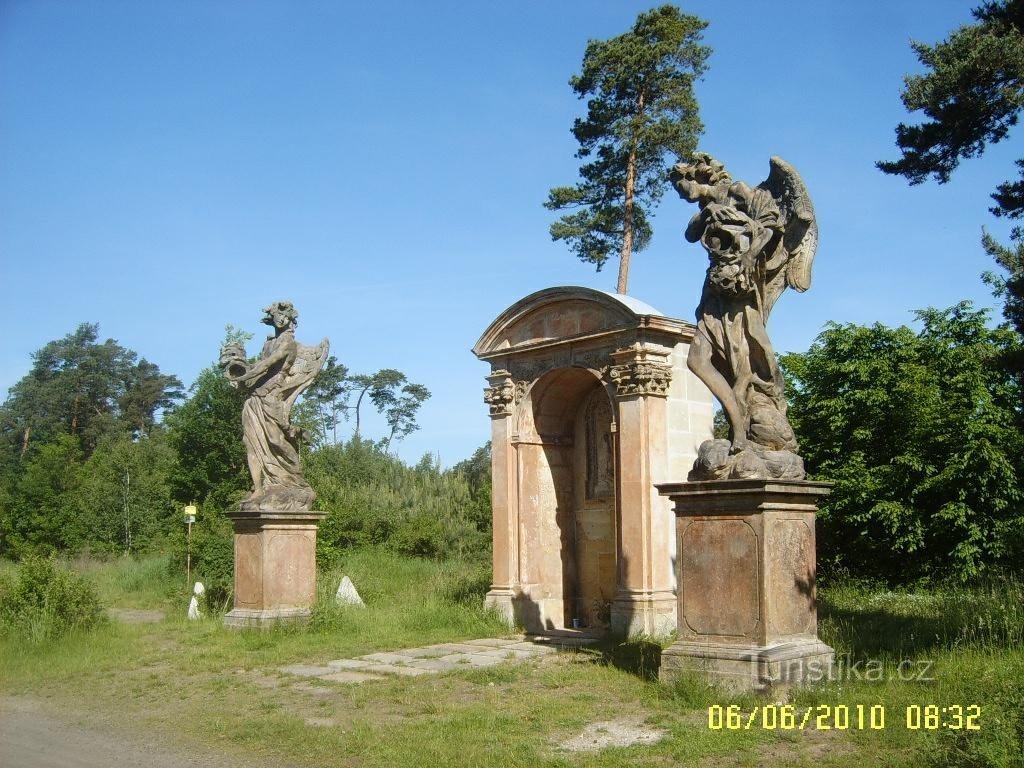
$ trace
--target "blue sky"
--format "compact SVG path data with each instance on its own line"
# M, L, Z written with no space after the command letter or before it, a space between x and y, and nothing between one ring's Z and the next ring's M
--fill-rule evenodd
M467 456L490 436L482 394L487 367L469 349L492 319L524 294L559 284L614 289L616 264L597 274L547 235L552 214L541 207L549 187L575 181L577 164L569 128L582 107L568 87L588 39L620 35L650 3L606 2L87 2L5 0L0 6L0 274L9 321L0 356L0 392L28 372L31 352L86 321L190 384L200 369L214 362L227 322L263 336L259 309L279 297L293 300L300 312L299 340L312 343L327 335L339 360L357 372L395 366L432 390L417 431L398 448L412 462L429 450L449 465ZM893 127L907 117L898 98L904 73L919 71L909 40L936 41L969 18L970 2L722 2L698 1L680 7L709 21L710 70L696 88L706 129L700 145L726 163L734 177L757 183L767 175L769 155L779 154L801 171L816 206L821 236L811 291L781 298L769 328L778 351L804 351L826 321L907 324L914 308L951 305L966 297L985 307L998 305L978 276L992 265L979 246L982 225L1004 238L1009 225L988 215L989 193L1012 174L1020 133L960 168L950 184L912 187L873 168L875 160L896 158ZM693 211L669 191L656 215L654 241L632 261L630 293L672 316L693 318L707 257L680 235Z

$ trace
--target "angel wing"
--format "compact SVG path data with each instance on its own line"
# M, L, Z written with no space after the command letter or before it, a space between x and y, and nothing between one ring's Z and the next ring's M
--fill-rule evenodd
M318 346L313 346L297 343L297 352L296 357L282 385L289 411L298 397L312 382L323 366L327 358L329 350L329 342L325 337Z
M786 264L779 277L768 289L765 299L767 312L788 285L799 292L805 292L810 286L812 265L818 243L818 231L812 202L800 175L792 166L779 157L773 155L770 159L770 172L768 177L759 187L769 192L779 205L785 225L785 231L782 241L782 246L788 254Z

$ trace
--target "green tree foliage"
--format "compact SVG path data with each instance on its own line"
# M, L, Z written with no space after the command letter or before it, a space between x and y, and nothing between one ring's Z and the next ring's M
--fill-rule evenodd
M316 444L325 445L329 442L338 444L338 427L342 419L348 418L349 400L354 384L349 377L348 367L338 363L336 357L331 355L320 372L303 394L303 402L314 409L315 415L314 421L317 429Z
M828 324L806 354L787 354L780 359L791 387L789 411L810 475L836 483L819 516L821 562L824 568L843 567L858 575L874 575L897 581L933 574L953 574L967 580L994 563L1017 567L1024 552L1024 438L1015 423L1018 383L997 363L1004 354L1021 348L1020 337L1010 329L988 329L987 314L964 302L947 310L919 310L920 333L901 327Z
M552 239L566 241L581 260L594 263L599 271L614 251L621 255L617 292L626 293L631 253L645 248L651 237L650 211L664 192L669 154L681 160L694 151L703 128L693 90L694 82L704 73L710 48L700 44L707 22L668 4L639 15L631 31L608 40L588 42L580 73L571 78L570 85L579 98L588 98L586 118L577 118L571 131L580 145L575 157L590 160L580 167L581 181L575 186L552 187L545 205L549 210L571 210L551 225Z
M456 464L451 468L450 473L463 476L469 485L471 504L466 512L478 529L489 534L492 528L492 507L491 442L489 441L474 452L471 457Z
M81 481L83 455L79 440L71 435L59 434L51 442L41 445L30 454L18 474L10 478L11 483L7 505L0 511L4 548L4 554L22 556L34 552L51 552L55 550L76 550L82 547L85 539L84 527L78 517L78 494Z
M362 408L367 398L384 418L390 433L381 441L386 451L394 440L400 440L420 428L415 419L421 406L432 394L424 385L410 382L405 374L395 369L385 368L373 374L351 374L346 366L338 364L335 357L331 356L321 372L303 395L303 407L312 411L312 422L316 424L316 445L338 444L337 428L342 418L355 417L354 437L362 439ZM300 419L306 414L300 407Z
M175 454L164 430L156 429L146 438L134 440L126 435L106 436L82 466L77 494L76 527L82 532L80 545L96 552L119 552L128 553L150 550L165 543L168 536L180 526L179 506L175 505L171 495L170 477L174 468Z
M86 550L97 553L131 552L149 550L163 543L177 521L169 483L174 454L163 431L155 430L149 437L133 439L129 435L113 433L103 436L91 455L85 459L76 438L65 434L33 450L7 495L7 503L0 505L0 536L5 554L24 556L30 553L75 552Z
M914 185L932 177L941 184L948 181L961 160L981 156L988 145L1005 140L1024 108L1024 0L997 0L986 2L972 12L977 23L961 26L936 46L914 41L912 45L927 73L906 77L902 100L909 112L922 112L927 119L918 125L900 124L896 129L897 144L903 153L899 160L877 163L881 171L906 177ZM982 245L1009 277L985 276L1005 300L1004 315L1019 333L1024 333L1024 231L1016 226L1011 235L1016 247L1007 249L986 234ZM1001 183L992 196L996 204L990 209L995 215L1018 219L1024 217L1024 158L1016 161L1020 179ZM1018 375L1024 375L1024 359L1010 360Z
M901 160L877 163L885 173L904 175L912 184L919 184L931 175L940 183L946 183L961 160L981 155L988 144L1001 142L1017 122L1024 103L1024 0L997 0L984 3L972 13L978 23L960 27L945 40L935 45L918 42L911 43L920 61L929 70L926 74L906 76L902 100L909 112L922 111L928 120L918 125L901 124L896 128L897 143L903 154ZM1002 183L993 197L996 202L993 213L1015 217L1024 215L1024 160L1017 160L1022 180Z
M317 507L329 513L321 525L318 540L318 556L327 562L346 548L356 546L386 546L402 553L429 557L485 555L490 549L490 512L482 520L470 484L461 472L442 472L430 456L415 467L410 467L372 442L354 438L347 443L326 447L310 454L305 475L317 494Z
M982 240L984 249L1006 273L1005 276L999 273L987 272L982 276L993 288L995 296L1004 300L1003 314L1010 326L1024 336L1024 239L1018 237L1011 247L1004 246L985 232ZM1020 394L1024 397L1024 352L1020 349L1008 350L1004 360L1005 367L1017 376ZM1024 401L1020 409L1023 424L1024 422Z
M244 392L234 389L216 367L210 367L201 372L192 387L189 400L170 413L165 420L170 432L170 442L176 457L172 478L173 497L182 505L195 501L222 511L241 498L251 486L242 434L241 413L245 398Z
M111 339L98 343L98 325L85 323L63 338L48 343L34 354L31 371L11 388L9 397L0 409L0 433L7 449L24 456L34 444L44 444L62 433L75 437L86 454L90 454L104 434L118 432L148 433L155 422L156 413L182 397L181 384L177 377L161 374L158 367Z

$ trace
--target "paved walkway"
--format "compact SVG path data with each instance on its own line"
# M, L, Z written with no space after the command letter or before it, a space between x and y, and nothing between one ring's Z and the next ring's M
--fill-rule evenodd
M579 647L596 641L579 638L519 638L489 638L442 644L385 652L377 652L354 658L329 661L322 665L295 664L278 668L283 673L341 683L356 683L378 679L384 675L401 676L418 676L465 669L491 666L508 661L524 660L556 652L560 648Z

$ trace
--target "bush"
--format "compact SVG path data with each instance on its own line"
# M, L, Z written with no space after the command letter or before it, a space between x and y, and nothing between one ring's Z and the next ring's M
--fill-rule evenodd
M490 486L461 465L451 471L441 471L432 457L426 457L415 467L410 467L370 442L354 439L346 444L324 447L310 454L307 461L306 477L317 494L316 507L328 513L319 530L318 557L324 567L334 563L343 551L356 547L384 546L399 553L424 557L487 558L490 544Z
M1009 329L989 329L987 314L964 302L946 310L927 309L916 312L922 329L828 324L805 354L786 354L780 359L789 384L790 416L810 476L835 483L818 516L819 572L824 575L841 568L861 576L880 577L893 584L951 576L968 583L995 566L1018 572L1024 559L1024 462L1024 438L1019 425L1020 385L998 362L1021 348L1020 338Z
M231 524L223 514L202 508L192 529L191 548L191 582L201 581L206 589L205 598L211 609L219 610L228 606L233 590L234 553L233 532ZM182 531L174 537L168 572L190 595L192 584L186 584L186 570L189 550L186 534Z
M57 564L53 558L27 556L13 576L4 575L0 582L0 634L23 636L33 641L58 638L71 632L89 630L103 622L105 617L94 586L87 579Z

